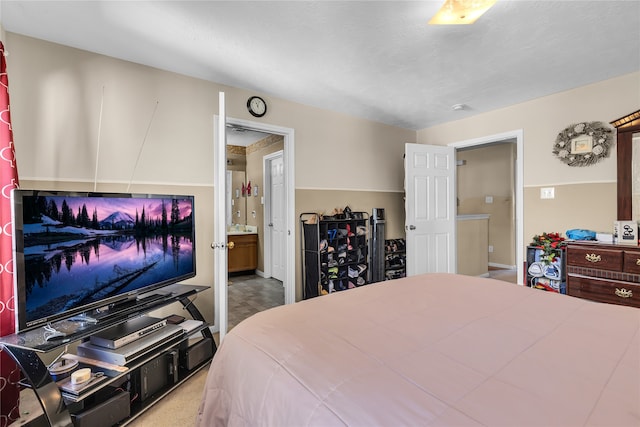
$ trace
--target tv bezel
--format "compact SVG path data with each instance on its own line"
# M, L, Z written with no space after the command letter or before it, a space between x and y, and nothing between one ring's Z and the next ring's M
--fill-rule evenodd
M11 194L12 236L13 278L15 309L15 327L16 333L38 328L51 323L84 314L89 315L99 309L111 308L120 303L136 300L139 296L167 286L172 285L196 276L196 242L195 219L195 196L189 195L138 193L97 192L55 190L44 190L12 189ZM33 196L54 197L119 198L146 199L190 199L192 211L192 261L193 267L191 272L132 290L73 308L43 318L26 321L26 285L23 273L25 269L24 242L23 201L24 197L35 197ZM20 222L15 222L19 214Z

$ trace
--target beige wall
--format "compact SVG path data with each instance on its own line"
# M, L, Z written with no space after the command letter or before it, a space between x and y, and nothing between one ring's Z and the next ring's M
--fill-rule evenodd
M213 282L212 252L209 246L213 239L213 118L218 112L218 91L225 91L228 117L295 129L294 153L296 194L332 189L317 207L328 209L348 203L354 204L358 194L392 193L394 201L402 199L404 142L415 142L415 131L397 128L260 94L269 104L268 115L256 120L246 109L246 99L256 93L183 76L7 32L5 44L11 55L8 60L13 128L18 169L22 183L30 186L51 189L93 190L95 176L98 191L124 191L196 194L196 223L198 227L198 275L192 282L211 286ZM213 291L210 295L199 297L196 303L212 322ZM296 211L306 210L309 206L296 202ZM404 220L396 215L391 221L401 221L394 228L402 227ZM345 189L353 196L346 199L340 195ZM374 207L386 207L375 200ZM298 270L300 262L298 254L295 265Z
M616 163L615 144L611 156L594 165L586 167L570 167L551 154L557 134L571 124L586 121L600 121L606 123L637 110L640 103L640 72L638 72L487 113L418 131L417 136L418 143L441 145L522 129L524 137L524 243L528 245L534 235L547 231L556 231L564 233L571 228L587 228L597 231L611 232L613 222L616 218ZM556 198L552 200L540 200L540 187L555 187Z

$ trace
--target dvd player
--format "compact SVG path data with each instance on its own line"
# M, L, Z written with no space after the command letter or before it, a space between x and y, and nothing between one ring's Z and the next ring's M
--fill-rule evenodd
M88 341L79 344L77 348L77 355L98 360L116 365L123 366L153 349L157 345L163 343L168 342L174 338L180 337L184 335L184 330L178 325L167 324L163 327L154 331L148 333L142 337L128 344L126 344L116 349L112 349L95 345Z
M90 337L91 344L112 349L117 349L138 339L149 333L166 326L166 319L162 319L148 316L140 316L106 329L95 334Z

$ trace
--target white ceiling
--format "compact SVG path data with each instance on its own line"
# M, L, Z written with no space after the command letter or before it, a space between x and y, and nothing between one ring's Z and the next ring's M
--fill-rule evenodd
M235 87L247 89L268 98L272 96L414 130L462 118L640 70L640 1L500 1L472 26L427 26L427 22L443 2L439 1L59 1L0 1L1 26L9 31ZM466 104L464 110L452 111L453 104Z

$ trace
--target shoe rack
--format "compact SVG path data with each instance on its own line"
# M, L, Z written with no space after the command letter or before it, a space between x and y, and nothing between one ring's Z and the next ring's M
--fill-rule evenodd
M389 280L406 277L406 243L404 238L400 238L396 239L391 239L385 240L385 280Z
M560 254L552 264L546 264L539 259L542 253L542 249L532 246L528 246L526 252L526 286L537 289L566 294L566 251L563 247Z
M300 215L301 233L302 239L301 246L302 256L303 298L305 299L362 286L369 283L369 263L368 242L369 234L368 221L369 217L366 212L351 212L330 217L321 217L314 213L304 213Z

